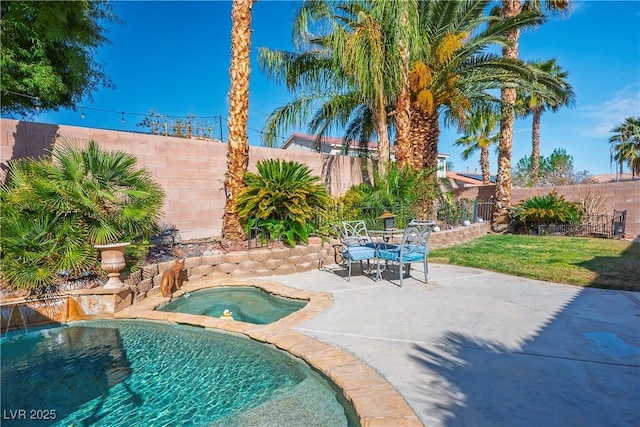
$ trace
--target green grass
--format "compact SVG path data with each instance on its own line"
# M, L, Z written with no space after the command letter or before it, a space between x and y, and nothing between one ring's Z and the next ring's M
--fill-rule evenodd
M432 250L429 255L429 261L474 267L524 277L566 284L612 289L640 291L640 245L628 241L601 239L515 235L488 235L470 242L449 248Z

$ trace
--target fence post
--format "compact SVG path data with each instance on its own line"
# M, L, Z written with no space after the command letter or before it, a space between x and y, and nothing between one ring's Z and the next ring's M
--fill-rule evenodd
M474 200L473 217L473 221L471 222L475 223L477 222L478 212L478 196L476 196Z

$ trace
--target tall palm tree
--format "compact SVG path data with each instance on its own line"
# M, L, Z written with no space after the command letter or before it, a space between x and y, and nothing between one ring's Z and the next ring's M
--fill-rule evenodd
M640 175L640 117L627 117L623 123L610 130L615 134L608 139L611 144L610 150L611 156L611 160L616 162L619 168L619 172L622 174L623 166L626 162L632 171L632 177L635 178L636 174Z
M465 135L457 140L454 144L456 146L465 147L461 155L464 160L468 160L472 154L479 150L480 152L480 163L483 181L484 186L491 183L490 176L489 147L499 141L499 134L496 130L499 124L500 117L498 113L488 108L479 108L473 111L465 125Z
M515 118L516 86L506 85L501 90L502 110L501 115L498 166L494 199L494 209L492 217L492 229L497 232L503 232L507 228L511 203L511 161L513 141L513 129ZM541 12L544 8L548 11L564 11L570 9L570 0L546 0L543 5L542 0L501 0L500 16L504 19L514 18L524 11L530 11ZM519 55L518 45L520 34L520 28L514 28L506 35L510 43L502 48L502 54L504 58L517 59Z
M294 21L294 44L303 48L301 52L293 53L263 49L260 56L261 66L272 78L286 83L289 89L298 93L296 99L271 113L265 128L268 142L272 141L276 131L292 124L306 121L300 118L312 116L308 127L319 137L332 126L345 128L345 141L356 135L358 140L366 142L374 129L378 143L379 172L384 173L390 159L390 113L400 86L408 84L408 72L403 74L398 64L407 63L410 56L410 30L416 27L410 24L414 18L417 2L413 0L398 3L381 1L354 0L347 2L308 1L303 4ZM400 118L401 130L399 138L408 134L408 105L395 111ZM309 38L310 29L321 25L325 28L325 33Z
M251 27L252 7L254 0L234 0L232 6L231 53L229 102L229 114L228 125L229 129L227 161L227 174L225 183L226 201L223 223L223 235L226 240L239 240L243 234L236 207L236 198L244 185L243 178L248 166L248 149L247 128L249 97L250 57Z
M540 172L539 169L540 147L540 128L541 116L544 111L550 110L554 112L561 107L566 106L573 107L575 103L575 93L572 86L567 82L568 72L564 71L557 63L555 58L546 61L536 61L530 62L531 66L557 80L564 90L560 91L559 93L549 92L547 87L538 83L520 87L517 91L517 95L516 106L522 106L521 115L525 116L531 114L533 118L532 123L532 147L531 162L532 166L531 175L532 186L536 186Z

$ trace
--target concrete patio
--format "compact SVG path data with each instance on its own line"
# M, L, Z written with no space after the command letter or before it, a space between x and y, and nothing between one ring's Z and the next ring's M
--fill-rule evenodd
M576 287L520 278L475 269L430 263L429 285L410 278L401 287L387 281L376 282L356 271L350 282L343 279L337 264L318 271L275 277L282 284L301 289L330 292L334 298L333 306L294 329L353 353L384 377L406 400L425 426L640 426L640 293ZM413 276L419 278L423 275L414 271Z

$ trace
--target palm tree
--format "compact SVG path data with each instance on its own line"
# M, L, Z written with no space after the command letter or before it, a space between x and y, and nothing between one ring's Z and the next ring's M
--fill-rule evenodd
M550 110L554 112L563 106L573 107L575 103L575 93L572 86L567 82L568 72L563 71L557 63L555 58L547 61L535 61L530 63L531 66L557 80L564 89L559 93L548 92L548 88L540 84L533 84L521 87L517 91L517 96L516 105L522 105L522 110L521 115L525 116L531 114L533 118L532 123L532 147L531 162L532 166L531 175L531 180L532 186L536 186L540 172L539 169L540 147L540 126L541 116L544 111Z
M480 163L484 185L491 184L490 177L489 147L494 144L499 140L499 134L496 130L500 119L499 114L488 108L480 108L473 111L465 125L465 136L458 139L453 145L458 146L465 147L461 155L464 160L468 160L475 151L480 151Z
M248 166L248 151L247 128L249 99L248 95L250 70L251 11L254 0L234 0L232 7L231 54L230 74L229 111L228 125L229 129L227 163L227 174L225 183L226 201L223 223L223 236L230 240L239 240L243 234L236 207L236 200L237 196L244 186L243 176Z
M390 159L390 129L393 125L388 118L400 86L406 87L408 73L399 72L399 64L407 63L410 53L409 30L416 26L407 24L415 17L416 1L395 2L355 0L344 3L316 1L304 2L294 21L294 44L303 48L302 52L293 53L263 49L260 56L261 66L272 78L285 83L291 91L298 92L297 97L287 105L276 110L271 114L265 127L267 144L271 144L277 130L296 123L301 124L307 117L312 116L308 123L310 130L320 138L330 127L342 127L346 129L344 137L345 141L355 138L363 142L368 141L374 130L378 141L379 172L384 173ZM399 138L408 134L408 105L395 111L400 118L401 128ZM309 28L326 27L325 33L309 38Z
M611 161L615 160L619 168L619 172L622 174L623 166L626 162L632 171L632 177L635 178L636 174L640 174L640 117L629 117L622 123L610 131L615 134L608 139L611 144L610 152L611 154Z
M498 167L494 200L494 209L492 217L492 227L494 231L499 232L505 231L508 223L509 211L511 204L511 160L513 141L513 127L515 120L516 86L506 85L501 90L502 110L501 115ZM541 0L501 0L500 16L505 19L516 17L524 11L541 12L543 7L549 11L564 11L569 9L571 0L546 0L543 5ZM518 43L520 34L520 27L508 31L507 38L511 42L502 48L502 57L517 60L519 55Z
M513 29L523 25L537 23L540 15L530 13L518 15L512 19L500 20L484 14L489 1L466 1L446 2L435 1L421 3L420 16L421 51L411 70L410 78L412 94L411 115L411 150L413 167L437 168L437 161L440 113L444 113L448 122L463 125L467 115L474 103L495 102L495 98L488 91L509 84L513 85L532 79L531 70L518 61L502 58L498 55L485 52L493 46L505 46L508 42L504 35Z

